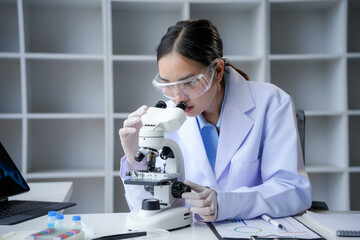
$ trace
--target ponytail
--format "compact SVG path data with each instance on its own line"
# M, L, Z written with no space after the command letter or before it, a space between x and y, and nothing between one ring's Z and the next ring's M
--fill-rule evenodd
M223 62L224 60L224 65L227 66L229 66L239 73L244 79L249 80L249 78L247 74L230 63L228 59L226 58L222 58Z

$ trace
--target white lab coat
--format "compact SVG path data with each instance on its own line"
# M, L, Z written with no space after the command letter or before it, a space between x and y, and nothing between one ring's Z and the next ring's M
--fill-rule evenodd
M218 206L218 214L217 221L231 218L248 219L253 218L265 213L274 217L294 215L310 207L311 203L311 185L304 167L302 153L297 129L293 103L291 97L273 84L247 81L232 68L226 66L225 77L229 79L227 98L223 110L215 168L213 172L207 157L197 122L195 117L189 117L178 131L166 135L180 145L184 159L185 179L217 190ZM141 204L141 199L150 196L144 191L142 186L125 185L126 196L130 209ZM126 157L122 157L120 175L124 180L127 167ZM169 102L169 105L175 105Z

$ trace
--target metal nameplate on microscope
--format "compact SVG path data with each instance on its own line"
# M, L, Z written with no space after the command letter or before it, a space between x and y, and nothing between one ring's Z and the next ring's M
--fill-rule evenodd
M141 178L129 179L124 181L125 184L140 185L157 186L163 185L168 183L169 181L172 182L176 182L177 180L177 178L175 176L174 178L158 179L139 179Z

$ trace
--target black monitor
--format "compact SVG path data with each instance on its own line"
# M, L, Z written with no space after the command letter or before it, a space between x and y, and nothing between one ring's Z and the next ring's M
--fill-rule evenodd
M0 199L6 199L11 196L17 195L28 191L31 189L26 182L18 169L0 141Z

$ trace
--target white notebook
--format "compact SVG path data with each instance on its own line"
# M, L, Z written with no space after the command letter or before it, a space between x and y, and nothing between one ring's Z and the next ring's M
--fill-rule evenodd
M342 236L359 237L360 235L360 214L340 214L335 213L331 214L320 214L309 211L307 211L303 216L310 221L322 227L327 230L333 234L338 236Z

